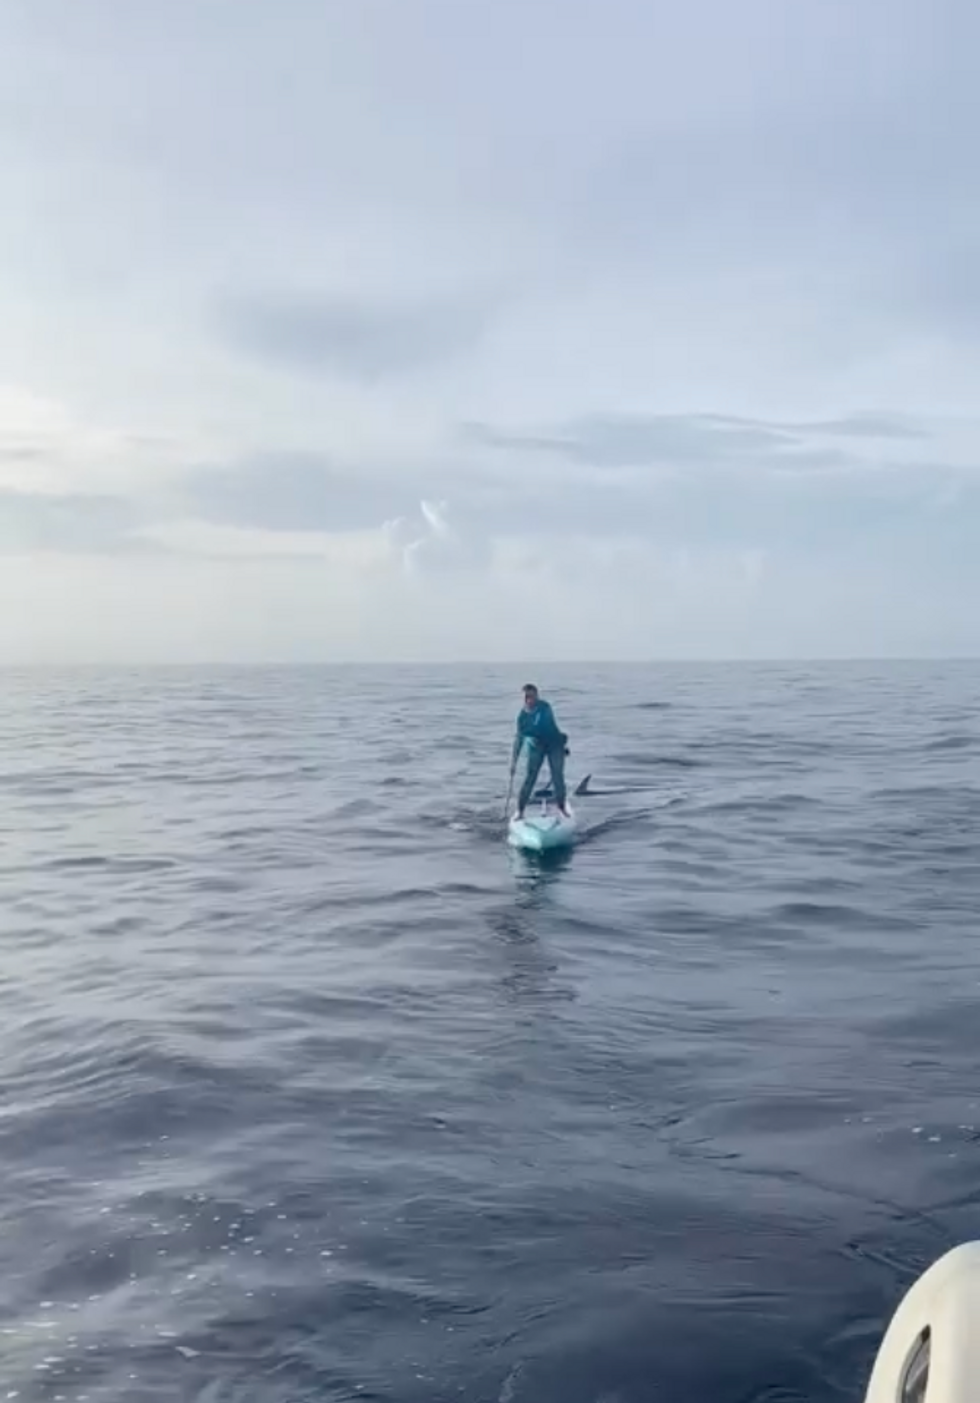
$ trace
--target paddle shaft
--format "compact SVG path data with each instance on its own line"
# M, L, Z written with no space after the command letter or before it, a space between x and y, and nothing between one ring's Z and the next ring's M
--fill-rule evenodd
M515 772L515 767L512 766L510 773L509 782L505 807L505 819L509 817L511 800L513 791Z

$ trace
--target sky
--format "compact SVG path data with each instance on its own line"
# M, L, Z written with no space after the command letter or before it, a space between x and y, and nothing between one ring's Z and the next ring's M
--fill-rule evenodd
M980 84L980 9L965 0L324 0L6 0L0 25L0 664L936 656L980 654Z

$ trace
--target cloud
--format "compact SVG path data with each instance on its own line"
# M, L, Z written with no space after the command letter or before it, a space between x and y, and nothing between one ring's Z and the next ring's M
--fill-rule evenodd
M136 532L136 541L179 558L261 566L303 565L306 561L331 565L342 572L349 571L363 584L362 572L391 564L392 555L382 529L362 531L273 530L204 521L193 517L175 517L147 524Z
M207 450L205 435L179 436L141 431L96 421L75 411L63 401L30 392L20 386L0 383L0 490L23 495L22 509L28 512L30 497L72 499L84 511L87 498L102 499L93 510L106 514L109 500L114 503L112 510L122 513L122 501L156 492L183 473L189 460ZM16 508L13 497L8 505L8 520Z
M419 505L419 517L415 520L400 518L385 525L389 538L400 550L407 571L412 575L485 569L493 565L493 541L478 529L473 521L467 530L452 522L448 503L422 500Z
M638 415L616 414L575 418L542 435L510 434L475 425L470 431L475 439L494 447L522 449L555 454L589 466L616 468L695 461L792 447L793 439L786 433L766 426L705 415Z
M135 550L144 547L183 557L217 562L279 565L318 562L335 568L353 589L384 579L396 587L399 581L440 577L448 572L491 571L494 564L494 541L471 523L464 527L452 522L448 503L422 500L404 515L368 525L322 528L309 521L297 527L267 523L239 524L180 515L139 526L127 540Z
M220 467L195 470L184 479L181 497L188 519L195 519L194 540L218 540L218 535L201 529L213 525L242 548L252 540L261 554L324 552L330 540L373 536L402 561L406 571L414 575L486 565L488 558L487 539L477 526L480 502L471 479L456 484L463 503L462 520L454 520L449 502L422 495L433 487L449 487L450 475L443 469L422 472L411 463L388 469L339 467L321 455L310 453L268 452ZM166 538L173 545L191 540L186 521L177 536L171 529Z
M285 450L260 452L216 466L192 470L182 479L181 491L188 510L207 522L272 531L349 531L377 527L388 517L412 510L418 502L418 490L394 474L337 465L322 452Z
M86 660L397 658L616 657L903 652L903 638L929 651L929 619L938 599L944 613L935 637L956 650L969 635L980 554L980 482L961 476L952 495L921 496L922 483L882 480L879 499L845 479L833 483L788 481L781 514L760 495L739 511L736 495L622 497L602 486L533 514L525 497L507 518L488 519L471 500L465 510L425 498L403 517L365 530L274 530L176 517L134 528L145 550L122 557L113 546L112 531L128 531L131 519L113 506L83 541L56 533L64 522L56 515L44 548L24 557L12 577L9 557L0 552L0 648L24 660ZM79 598L112 615L98 635L64 630ZM84 522L96 504L67 501L68 522ZM22 627L28 601L35 628Z
M906 452L921 442L917 425L903 422L891 440L869 430L896 427L890 415L873 425L828 421L771 423L727 416L634 416L583 416L542 434L469 427L455 453L447 446L429 461L343 462L322 451L269 448L157 477L145 473L146 457L159 447L151 436L108 434L107 441L129 444L128 493L65 491L68 480L53 479L42 494L8 488L0 516L0 548L7 551L142 552L150 549L215 560L375 559L415 577L496 569L498 542L536 541L539 556L561 549L572 560L585 536L596 542L643 540L650 551L721 549L752 553L778 545L806 551L831 550L857 537L887 531L951 502L964 503L972 479L969 468L916 462Z
M239 0L233 42L217 9L54 3L9 7L0 21L0 146L6 191L0 253L0 467L0 656L157 653L177 657L445 656L486 653L795 652L980 645L970 600L980 584L978 513L980 334L974 252L980 179L972 151L980 97L972 67L980 20L966 0L833 0L817 5L699 0L673 9L633 0L545 0L532 6L390 0L349 8L296 0L287 25L273 0ZM35 632L24 623L25 600L38 602Z
M922 440L930 438L930 431L921 425L912 423L896 414L882 414L866 413L861 415L853 415L839 419L787 425L787 430L805 434L858 439L903 440Z
M458 300L417 302L398 300L374 302L328 297L313 293L287 294L243 295L224 300L219 309L218 325L231 344L248 355L306 374L332 374L367 383L412 373L455 360L478 345L487 325L487 310Z
M35 551L68 554L112 554L142 548L135 533L139 523L139 515L128 501L108 496L38 494L0 488L0 554L24 555Z
M548 454L597 468L633 468L643 466L714 465L724 462L776 463L792 466L837 465L846 460L837 448L819 450L811 445L821 439L919 440L929 436L923 427L902 422L898 416L879 415L853 416L836 420L780 423L719 414L652 415L620 414L581 416L536 433L510 432L479 424L464 426L463 437L492 448Z

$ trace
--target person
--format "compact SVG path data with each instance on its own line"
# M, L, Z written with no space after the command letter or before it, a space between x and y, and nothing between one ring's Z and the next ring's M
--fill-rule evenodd
M564 762L567 751L567 736L559 729L551 705L540 696L537 686L529 683L523 687L524 704L518 715L512 754L511 775L512 780L522 751L528 751L525 776L518 795L517 816L523 818L525 809L530 799L543 763L547 758L555 801L561 812L568 817L564 771Z

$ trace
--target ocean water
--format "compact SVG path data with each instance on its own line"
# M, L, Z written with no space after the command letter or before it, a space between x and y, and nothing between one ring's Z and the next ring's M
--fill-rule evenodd
M980 1233L980 666L877 665L548 668L537 678L571 738L570 779L591 770L596 794L578 801L584 840L566 859L543 864L508 851L502 836L507 754L524 668L200 670L2 674L0 715L0 1400L396 1401L400 1403L747 1403L860 1399L883 1326L911 1278L950 1245Z

